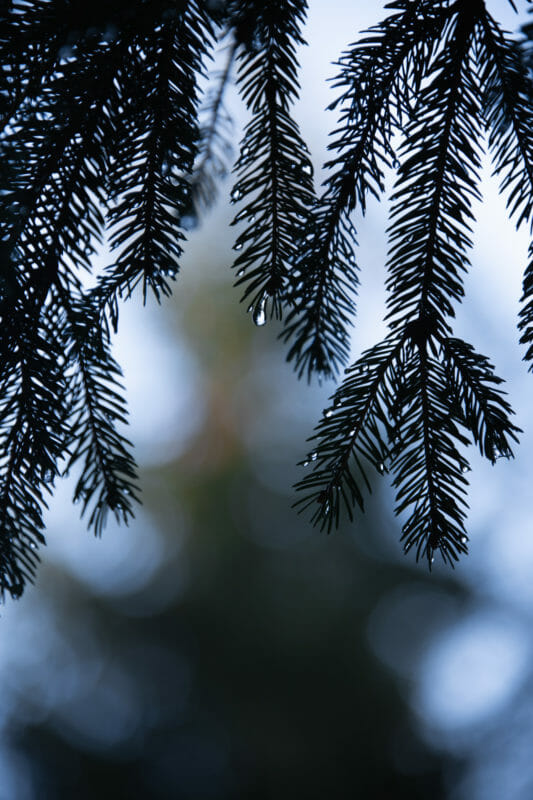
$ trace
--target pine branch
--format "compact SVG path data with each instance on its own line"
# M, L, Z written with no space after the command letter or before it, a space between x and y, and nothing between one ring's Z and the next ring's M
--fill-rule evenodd
M509 440L518 441L517 434L522 430L511 423L510 418L514 413L509 403L493 387L503 384L504 380L494 374L492 365L486 357L476 353L471 346L457 338L446 338L442 343L442 352L449 395L458 401L454 412L456 417L471 434L481 453L494 463L500 457L514 457Z
M428 350L411 339L392 332L385 341L366 351L348 371L348 376L331 399L331 403L311 440L316 448L302 464L312 471L295 487L304 494L296 504L301 510L312 510L311 521L328 530L339 523L342 506L352 520L354 504L364 511L364 491L372 489L367 473L370 465L380 476L393 471L393 485L397 490L397 514L412 509L402 531L405 553L414 547L417 558L424 556L431 567L435 551L439 550L443 559L451 564L466 550L467 536L464 526L466 474L471 468L455 444L467 445L469 440L460 429L471 434L483 454L493 460L499 455L512 456L509 439L516 440L519 429L507 420L512 408L489 386L502 381L486 372L492 368L484 358L475 354L471 347L455 339L447 339L440 349L434 339Z
M234 248L239 254L234 263L238 278L237 285L245 285L243 300L247 298L256 324L263 325L272 314L281 319L283 308L290 299L290 284L299 279L298 255L306 220L313 200L312 169L308 150L289 111L290 106L298 96L296 45L304 44L299 31L306 11L306 0L288 0L282 6L274 0L259 3L253 0L239 4L233 18L237 40L242 44L237 56L238 66L237 85L252 116L241 143L240 155L235 168L240 176L232 191L232 200L247 203L234 219L233 225L247 219L249 225L237 238Z
M446 391L445 374L439 358L438 345L450 329L446 317L454 317L453 301L461 300L463 293L461 274L469 263L465 251L470 245L471 199L481 199L476 184L479 180L479 141L477 83L473 77L470 51L477 19L472 8L462 8L444 32L442 46L418 98L416 119L408 123L405 143L400 151L408 154L400 168L391 211L389 273L389 311L387 317L392 330L403 329L415 346L413 359L405 368L401 432L404 451L394 462L399 514L412 505L411 514L403 528L406 549L415 545L417 558L423 554L431 564L434 551L438 548L444 561L451 563L466 548L464 487L467 482L462 472L469 467L455 445L469 441L457 429L450 404L455 398Z
M301 259L303 278L301 294L295 293L294 307L288 317L282 338L292 343L288 355L300 376L306 372L308 381L314 372L327 378L335 376L349 357L349 328L355 312L355 295L359 282L355 253L356 231L350 218L355 208L365 213L368 193L379 199L384 189L384 169L397 164L391 141L395 132L401 129L404 117L413 115L412 104L421 84L428 59L449 16L449 10L426 0L392 3L388 6L399 11L368 32L373 34L357 43L344 54L339 63L341 71L333 86L343 88L343 93L329 107L341 107L339 126L332 134L337 137L328 147L337 155L324 166L334 172L325 180L326 189L316 208L313 227Z
M95 187L91 172L87 167L96 130L93 116L76 115L53 126L42 112L28 108L24 126L7 137L12 159L20 168L15 170L11 193L1 199L10 203L4 230L9 269L4 271L4 285L0 302L3 324L0 340L1 366L2 430L4 461L0 470L0 528L4 562L0 566L0 591L19 596L26 580L32 580L37 557L34 552L39 542L44 544L42 510L45 505L43 492L49 492L71 434L66 415L69 399L62 367L65 342L61 335L61 311L53 291L61 265L69 274L73 263L87 264L87 253L79 247L80 236L91 236L103 220L90 192ZM55 87L45 97L50 109L56 104ZM43 149L41 139L49 143L46 157L38 158ZM28 147L28 157L22 161L23 144ZM76 222L72 223L71 214L76 203ZM83 128L83 136L76 128L75 121ZM62 252L67 258L68 264L58 256Z
M127 78L112 101L116 130L113 140L109 182L114 202L108 213L111 250L121 249L116 261L106 271L93 295L102 313L107 309L115 326L117 322L117 299L130 296L138 285L142 283L143 299L150 288L158 300L171 292L168 279L176 276L185 236L180 229L180 219L190 205L190 180L198 137L197 107L198 99L197 77L211 36L208 20L198 3L190 1L181 16L176 13L167 17L156 32L140 37L128 54Z
M116 10L123 24L106 39L100 38L105 28L84 31L66 55L61 54L65 20L57 27L57 35L46 37L62 4L46 3L38 23L30 6L17 8L10 20L14 28L20 23L21 37L9 51L20 66L5 117L9 122L2 132L2 168L3 189L0 197L3 274L1 282L0 309L3 324L0 339L0 433L5 457L0 466L0 589L18 597L32 576L37 557L32 550L43 540L42 527L44 496L58 472L58 460L72 447L66 472L79 461L82 467L75 494L97 535L101 533L108 511L127 522L136 499L135 465L128 450L129 444L116 428L127 420L119 383L120 369L110 355L106 313L124 286L131 289L135 274L127 270L123 276L109 275L87 296L82 295L80 269L90 269L95 244L101 240L104 223L102 209L124 141L135 126L119 125L126 118L119 101L128 102L119 92L135 72L128 59L133 50L139 56L138 67L146 81L149 77L141 64L151 46L156 53L167 30L179 27L173 72L158 68L158 80L177 109L171 116L158 96L151 105L152 121L160 125L157 156L169 157L170 141L178 129L184 138L173 169L182 188L194 157L196 78L209 38L209 25L203 12L192 1L181 15L153 5L149 13L167 24L156 25L151 37L141 34L146 14L132 18L124 3ZM173 229L163 242L162 253L175 244L176 219L167 208L173 194L184 195L173 185L156 209ZM144 243L152 236L161 247L156 218L151 228L145 217ZM161 287L150 271L150 279L157 290ZM164 172L164 159L159 158L158 171ZM109 291L102 301L102 283Z
M448 327L444 320L445 316L454 316L453 300L460 300L463 295L461 274L469 263L464 252L471 246L471 199L482 199L477 186L480 165L479 152L481 137L478 120L477 82L473 78L469 54L475 22L468 13L457 16L447 30L442 52L438 55L428 82L419 94L417 117L408 124L401 152L406 154L392 198L390 234L391 248L388 265L389 312L387 316L393 329L415 322L431 321L431 325L441 331Z
M347 511L349 518L353 519L352 509L356 504L364 511L364 491L372 489L366 473L369 464L381 474L388 469L386 465L391 453L390 439L394 438L394 427L388 404L402 357L403 342L393 335L386 340L364 352L361 357L347 372L347 377L330 399L331 405L327 408L310 441L314 449L302 464L311 470L295 487L304 494L295 505L302 511L310 508L312 512L311 521L330 531L334 523L338 525L342 504Z
M35 304L33 311L27 306L21 309L20 305L11 313L19 318L18 337L10 336L11 350L9 359L3 359L0 392L0 513L0 597L9 592L14 597L21 596L26 580L32 582L38 558L36 551L39 544L44 544L42 510L46 505L43 493L49 493L55 477L58 473L57 463L65 451L68 428L65 424L62 411L66 396L66 385L60 366L62 354L53 330L39 319L39 304ZM6 320L10 328L14 322Z
M465 488L468 484L465 474L470 468L467 461L458 451L456 443L468 444L468 440L461 435L449 410L449 399L443 391L444 377L442 366L425 348L415 347L410 352L411 357L405 365L403 379L406 400L401 411L397 431L403 443L402 452L393 461L394 476L393 485L397 490L396 514L400 514L409 509L409 516L402 529L405 553L413 546L416 550L416 558L425 557L430 567L434 559L434 552L438 549L443 560L453 565L459 554L467 552L467 537L464 525L466 503Z
M200 116L205 115L208 119L200 128L200 132L196 158L191 179L191 197L192 203L191 214L192 224L195 224L201 213L211 207L218 195L218 182L227 176L229 171L228 161L233 152L231 137L233 130L233 121L224 104L224 96L232 77L233 66L238 43L233 40L223 48L227 51L225 68L210 78L216 80L215 86L209 89L205 101L200 109Z
M101 535L109 511L113 512L117 520L127 522L133 515L132 501L138 501L136 466L128 450L132 444L117 432L117 426L127 424L125 404L119 391L123 388L120 383L121 369L111 356L106 338L100 328L97 314L80 297L77 304L72 303L72 294L61 287L61 301L66 317L65 336L68 342L66 372L70 376L68 413L70 426L73 432L69 443L70 455L65 474L69 473L77 462L83 463L74 494L74 503L82 502L81 515L89 511L88 526L92 528L97 536Z
M483 5L454 5L434 43L426 43L427 66L417 72L420 80L416 92L416 117L410 116L403 128L404 139L391 212L388 319L391 332L385 341L364 353L334 397L334 404L317 428L313 471L296 486L305 493L298 506L315 509L311 520L329 529L338 522L341 496L351 518L354 504L363 508L363 490L370 485L365 473L365 460L380 473L392 470L397 494L397 514L408 514L402 533L406 553L411 547L431 565L436 550L451 565L466 549L465 514L468 464L460 449L472 439L487 458L512 457L510 441L517 441L518 428L511 423L512 408L494 387L501 383L488 360L467 344L451 337L449 318L454 316L454 304L463 297L462 274L468 264L466 252L471 245L472 200L481 198L478 191L481 137L480 80L474 59L485 12ZM355 119L364 127L373 112L370 104L354 97L347 113L348 131ZM408 94L390 90L386 100L397 109L398 119L382 114L391 130L408 111ZM353 205L363 206L366 194L382 184L382 173L374 171L374 182L370 187L360 184ZM381 138L381 162L387 164L387 138ZM373 74L363 59L358 68Z
M507 205L510 217L516 219L517 228L524 222L531 223L533 208L533 110L531 102L533 95L533 83L517 43L503 33L488 13L483 17L478 59L483 68L484 102L485 118L490 130L489 137L489 148L493 158L495 175L502 175L500 191L507 195ZM519 318L520 342L528 346L524 359L530 362L529 371L533 370L533 276L533 243L531 244L523 282L522 307Z

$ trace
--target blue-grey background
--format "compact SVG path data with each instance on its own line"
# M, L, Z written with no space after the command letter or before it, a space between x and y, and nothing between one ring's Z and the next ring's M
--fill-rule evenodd
M517 343L516 318L529 231L514 231L487 161L465 304L459 311L456 331L493 360L507 387L523 433L516 460L491 466L473 455L469 515L470 553L453 572L438 566L432 575L400 554L400 523L392 513L393 499L385 481L375 487L367 515L329 537L308 527L290 508L297 461L308 451L305 442L333 386L306 387L289 370L273 324L256 330L232 286L233 207L228 204L229 180L218 205L191 236L174 297L161 308L132 301L124 309L115 351L124 368L131 418L130 431L140 464L144 504L129 529L109 525L101 541L91 538L70 502L72 482L59 484L48 515L47 545L36 583L19 602L7 602L0 615L0 800L111 797L174 798L303 797L445 797L454 800L526 800L533 797L533 660L533 523L529 506L533 467L533 389ZM322 111L334 96L325 79L336 73L331 64L362 29L380 20L384 3L310 0L297 117L315 158L317 183L335 115ZM371 204L365 220L357 220L362 270L358 320L353 337L354 356L383 335L386 202ZM516 16L507 0L486 3L509 31L525 20L526 1ZM245 116L232 95L237 137Z

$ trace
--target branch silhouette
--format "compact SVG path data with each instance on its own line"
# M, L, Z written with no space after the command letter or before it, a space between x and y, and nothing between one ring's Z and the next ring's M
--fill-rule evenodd
M304 463L297 506L327 531L363 504L371 483L368 472L391 474L403 523L402 542L431 565L437 553L451 565L467 550L466 499L468 464L463 447L473 442L489 461L511 456L520 431L490 360L453 335L453 317L463 298L485 133L511 219L531 225L533 202L533 115L530 47L502 31L481 0L399 0L387 4L387 16L340 56L331 107L338 112L322 194L315 194L311 156L292 111L298 96L298 48L304 45L305 0L107 2L86 4L73 0L6 3L0 11L1 178L0 207L0 594L18 597L34 575L44 537L43 512L57 477L79 466L74 498L99 536L109 512L127 523L140 493L131 446L122 433L127 417L119 367L110 351L121 303L136 291L161 299L170 293L189 228L205 215L230 167L233 128L224 97L233 80L250 116L239 148L231 197L236 206L235 279L256 325L274 317L282 320L280 337L299 377L337 378L348 362L358 286L356 219L365 214L368 196L382 197L387 171L396 170L389 224L387 335L349 366L312 438L313 450ZM530 249L518 326L529 363L533 358L533 253ZM88 290L83 279L105 234L111 243L112 260ZM215 48L225 47L225 62L202 99L199 86Z

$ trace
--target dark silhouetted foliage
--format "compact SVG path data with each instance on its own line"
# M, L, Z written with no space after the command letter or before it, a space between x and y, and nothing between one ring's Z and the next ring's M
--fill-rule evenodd
M0 11L2 149L0 211L1 284L0 301L0 592L18 596L35 571L37 545L44 542L42 511L56 477L79 465L75 496L95 533L100 534L108 512L127 522L137 494L136 470L129 445L120 432L126 413L120 385L120 369L110 354L111 333L118 325L119 303L137 290L165 297L178 271L185 233L213 201L221 178L229 172L232 126L224 101L226 87L234 80L250 116L240 147L231 199L238 204L235 270L256 325L273 316L283 320L281 338L299 375L335 378L346 364L358 282L354 217L365 212L368 195L381 196L389 168L398 171L392 196L386 339L366 351L349 369L317 429L299 503L328 531L338 520L342 508L363 507L368 469L393 473L399 510L406 515L402 540L431 564L436 551L450 564L468 549L465 518L468 463L461 447L472 441L489 460L510 456L519 431L489 360L452 335L455 307L462 298L484 135L516 225L531 222L533 198L533 96L526 48L503 32L480 0L401 0L387 4L389 15L341 56L334 86L340 94L332 104L339 112L323 194L315 196L310 155L291 112L298 95L297 54L306 12L306 0L173 0L96 0L10 0ZM529 360L533 354L533 250L526 270L519 327ZM89 283L81 279L106 234L113 256L108 266ZM202 101L199 83L215 47L222 47L225 60Z

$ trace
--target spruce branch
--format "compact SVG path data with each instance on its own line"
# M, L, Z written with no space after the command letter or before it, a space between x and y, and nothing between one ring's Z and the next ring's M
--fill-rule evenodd
M137 39L128 52L128 71L112 102L116 118L109 174L112 201L107 218L111 249L120 251L116 261L107 268L94 292L94 298L102 313L107 309L115 326L118 298L129 297L138 285L142 285L143 299L151 289L157 300L171 293L169 281L177 275L184 237L179 221L190 205L190 182L199 134L197 118L198 92L197 81L211 36L209 22L199 3L189 1L183 13L168 15L156 31Z
M533 83L521 50L516 42L509 36L503 33L488 12L483 18L480 38L478 59L483 72L485 118L489 129L489 148L493 158L495 174L501 177L500 191L507 196L507 205L510 217L515 219L517 227L526 221L531 226L533 207L533 110L531 101L533 97ZM529 361L532 371L533 345L533 244L529 251L527 268L524 273L522 303L519 319L520 343L528 347L523 360Z
M81 471L74 492L74 503L81 502L82 516L89 510L88 527L92 528L97 536L101 535L109 511L113 512L117 520L127 522L133 515L133 501L138 501L136 466L130 453L131 443L120 434L117 428L127 423L126 411L121 392L121 370L111 355L108 343L100 328L97 313L79 298L76 305L63 289L61 296L66 316L66 336L69 343L66 370L69 377L69 424L73 432L69 446L69 457L65 473L69 473L75 464L81 461Z
M364 511L364 491L372 488L367 476L368 466L373 466L381 475L387 468L387 461L392 453L389 438L394 438L395 430L389 402L391 391L402 356L403 342L396 336L390 336L386 340L364 352L359 360L347 370L347 377L330 399L330 403L310 440L314 449L301 464L310 471L295 487L304 494L295 504L301 511L311 508L313 522L330 531L334 523L338 524L341 506L345 507L349 517L353 519L352 509L356 504Z
M26 581L33 579L37 543L44 543L42 510L63 458L67 456L66 472L81 463L75 495L96 534L100 535L108 512L127 522L137 498L136 471L129 444L118 429L127 421L120 385L120 369L110 354L108 319L117 327L118 297L142 279L157 292L168 291L164 275L175 273L179 244L179 213L185 204L197 137L197 78L211 40L210 23L200 3L188 2L179 10L157 3L135 16L120 1L101 19L91 19L72 42L64 40L73 20L61 16L61 2L40 4L22 4L10 12L8 27L19 34L12 41L0 36L0 41L9 55L0 90L10 98L3 117L0 210L1 257L0 308L2 331L0 338L0 439L5 456L0 463L0 591L19 596ZM120 214L134 208L136 191L145 198L139 233L143 252L126 252L121 263L122 275L108 271L93 290L83 293L80 270L89 270L96 245L102 240L108 196L122 189L125 193L113 209L111 235L113 245L132 243L122 228ZM143 183L141 176L124 189L118 178L124 157L132 156L131 170L136 168L132 142L144 141L153 175ZM147 117L152 126L139 131ZM171 161L172 178L165 175Z
M281 318L283 308L291 298L291 284L300 277L298 262L299 250L314 196L311 161L308 149L300 135L298 126L290 114L290 107L298 95L296 46L304 44L300 31L307 5L305 0L288 0L282 6L273 0L259 3L253 0L238 4L234 19L237 39L241 44L237 56L237 85L252 117L246 128L235 168L239 177L231 193L232 201L246 203L234 219L233 225L247 220L248 226L237 237L234 247L239 253L233 265L237 272L237 284L245 287L242 300L247 299L255 324L262 325L272 315Z
M472 436L482 455L488 458L493 463L500 457L513 458L511 441L517 442L521 429L514 425L510 419L514 413L509 403L495 387L504 383L503 379L495 375L493 366L486 357L476 353L471 345L457 338L449 337L442 341L442 356L446 375L447 391L457 402L455 413L457 419Z
M26 581L32 581L38 559L37 546L44 543L42 511L46 507L45 494L49 494L58 470L58 462L66 450L68 429L64 420L63 409L66 397L66 383L60 368L62 352L49 319L42 319L40 302L22 305L20 301L12 308L10 320L3 317L11 334L9 358L3 357L0 388L0 512L0 595L3 599L6 591L15 597L20 596ZM16 340L11 332L18 321ZM50 302L47 311L53 308Z
M463 293L461 275L469 264L466 253L471 244L472 199L481 200L477 184L479 180L481 131L478 120L479 107L469 51L471 47L475 23L469 11L454 18L445 31L442 51L436 57L426 83L419 93L417 117L407 124L405 140L400 149L400 155L406 155L398 170L398 178L392 197L388 290L389 296L387 318L392 329L403 327L409 323L429 321L441 331L448 328L445 318L454 316L453 301L461 300Z
M401 128L404 138L399 150L398 171L391 210L387 318L391 332L384 343L364 352L334 397L334 406L317 428L312 470L296 487L305 493L297 505L314 509L311 520L329 529L338 522L341 496L351 519L353 505L363 506L363 489L368 482L363 463L372 463L379 473L391 470L397 495L396 513L408 516L401 531L406 553L411 548L431 566L436 550L451 566L467 548L465 522L468 463L461 450L473 440L492 463L500 456L512 457L511 441L517 441L518 428L511 422L512 408L495 387L502 383L486 358L475 353L471 346L453 337L450 321L464 294L462 276L469 263L467 253L471 246L472 202L481 199L478 187L483 122L494 126L490 144L506 175L502 189L510 191L511 212L529 220L533 195L527 174L529 131L524 125L531 109L526 97L527 82L517 60L515 46L495 31L482 3L442 3L426 29L430 37L420 45L419 57L425 64L416 71L416 115L410 112L410 87L387 85L385 97L379 92L379 102L389 110L380 117L386 122L381 139L373 130L372 139L381 148L371 167L372 183L357 183L352 172L353 207L364 207L366 194L381 191L384 167L391 155L390 134ZM365 98L364 90L357 95L347 92L342 99L347 104L345 129L335 145L340 152L333 166L344 165L343 149L356 122L362 131L369 125L376 105ZM371 85L380 67L373 61L380 47L357 64L356 73ZM339 168L329 184L334 197L342 196L343 170ZM492 67L480 66L480 51L488 51L487 30L491 30ZM509 124L521 142L509 156ZM379 361L377 354L391 341L390 360ZM397 69L398 83L410 69ZM345 398L347 415L340 409L340 398ZM406 10L403 2L390 6ZM397 22L395 16L383 26Z
M335 138L328 148L337 154L324 165L331 171L325 182L326 188L315 209L312 231L304 245L304 253L300 260L303 279L301 291L294 293L294 304L288 316L282 338L291 344L287 357L300 376L305 373L309 381L314 373L324 377L334 377L349 358L349 329L355 313L355 296L359 282L355 251L356 231L350 217L356 209L365 214L368 194L379 199L384 189L384 169L397 164L391 141L394 133L400 130L405 117L410 118L428 59L450 14L449 9L423 0L390 4L397 12L369 31L370 35L353 45L339 60L340 73L332 84L343 92L328 108L341 110L338 127L331 133Z
M401 530L405 553L414 546L417 559L425 556L430 567L434 559L434 551L439 550L443 561L453 564L460 552L466 552L467 535L464 525L466 503L465 488L468 484L465 474L471 467L458 450L457 443L467 444L468 440L460 433L449 410L449 399L443 391L444 379L442 364L424 347L415 346L410 353L411 357L405 366L403 377L407 402L403 404L398 425L398 433L404 443L401 452L393 461L394 480L393 485L397 490L396 514L409 511L409 515Z
M232 137L234 128L233 121L224 104L224 96L231 82L237 44L234 39L224 46L226 61L223 69L210 76L216 85L208 88L206 97L200 108L200 118L205 120L200 126L197 153L191 178L191 224L195 225L202 212L211 207L218 196L218 182L229 174L228 162L233 152Z

